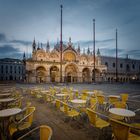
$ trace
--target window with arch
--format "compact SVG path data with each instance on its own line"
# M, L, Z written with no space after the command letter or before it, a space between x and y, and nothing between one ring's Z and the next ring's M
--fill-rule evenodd
M132 68L135 69L135 64L132 64Z
M105 64L108 68L108 62L105 62Z
M120 67L121 68L123 68L123 64L121 62Z
M130 71L130 67L128 63L126 66L126 71Z
M113 68L115 68L115 63L112 64Z

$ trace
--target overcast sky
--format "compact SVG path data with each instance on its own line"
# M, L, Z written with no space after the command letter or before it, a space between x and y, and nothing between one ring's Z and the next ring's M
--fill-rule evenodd
M118 30L118 39L119 57L125 57L127 53L132 58L140 59L140 0L0 0L0 57L9 57L22 58L22 52L31 53L31 44L35 36L36 42L44 43L43 47L45 48L45 43L49 40L52 48L55 43L59 40L60 32L60 4L63 4L63 41L67 42L70 36L76 48L79 42L81 49L86 48L86 51L89 46L92 52L92 21L94 17L96 21L96 49L99 48L102 55L106 55L115 56L115 33L116 27Z

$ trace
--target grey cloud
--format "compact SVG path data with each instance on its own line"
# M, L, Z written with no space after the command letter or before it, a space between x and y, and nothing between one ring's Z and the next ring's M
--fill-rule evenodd
M21 51L17 48L12 47L14 46L8 45L4 45L0 47L0 54L9 54L17 52L17 53Z
M13 40L9 42L13 43L17 43L25 45L31 45L33 43L30 41L18 40Z
M112 38L111 39L101 40L96 40L95 43L99 44L110 43L116 40ZM92 45L93 44L93 40L88 40L90 41L79 41L75 42L75 44L79 44L78 43L82 45L82 46L85 45Z
M5 34L1 33L0 34L0 42L6 41L7 40Z
M11 45L2 45L4 46L0 46L0 58L17 58L22 59L22 52L19 52L21 51L17 48L15 48Z

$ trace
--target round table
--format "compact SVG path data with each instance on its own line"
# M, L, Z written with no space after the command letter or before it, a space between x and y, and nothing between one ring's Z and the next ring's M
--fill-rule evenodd
M60 93L61 94L57 94L55 95L59 97L70 96L68 94L64 94Z
M16 100L13 98L2 98L4 99L0 99L0 103L5 103L10 102Z
M108 110L110 111L109 112L113 114L125 117L134 117L135 116L135 112L134 112L130 110L119 108L112 108Z
M61 94L56 94L57 97L60 97L63 101L64 97L70 96L68 94L64 94L60 93Z
M108 95L110 96L106 96L109 97L116 98L120 98L120 96L118 95Z
M78 90L74 89L75 90L71 90L74 92L78 92Z
M21 109L19 108L12 108L8 109L0 110L0 118L3 117L9 117L17 114L21 112Z
M44 90L40 92L44 94L46 93L50 93L49 92L48 90Z
M77 104L85 104L86 102L86 100L79 99L78 99L71 100L72 103Z
M11 90L3 90L2 93L7 93L11 92Z
M12 108L8 109L5 109L0 111L0 118L3 118L1 119L0 120L2 122L1 129L2 133L6 140L7 139L11 139L10 136L9 131L10 117L15 115L21 112L21 109L19 108Z
M3 93L1 94L0 95L0 99L2 97L6 97L11 95L11 93Z
M12 98L2 98L1 100L0 98L0 102L2 106L2 110L3 109L7 108L8 103L14 101L16 99Z
M90 95L94 94L95 93L91 91L87 91L89 92L85 92Z

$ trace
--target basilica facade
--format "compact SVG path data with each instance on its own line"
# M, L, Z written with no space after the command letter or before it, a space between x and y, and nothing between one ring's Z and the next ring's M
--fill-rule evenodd
M77 83L77 82L81 83L82 82L89 82L89 83L94 81L94 73L95 71L95 75L96 81L101 81L105 77L104 74L105 74L107 70L107 66L105 64L101 64L101 59L99 51L98 52L95 58L95 70L94 67L94 58L92 54L88 48L88 53L81 53L80 50L80 45L76 50L72 43L70 38L68 43L65 46L63 43L62 50L62 81L65 82ZM35 41L34 39L32 46L32 54L31 58L27 59L26 62L26 81L30 83L43 83L56 82L60 82L60 44L58 43L55 45L53 50L50 50L50 46L48 41L45 50L42 46L37 46Z

